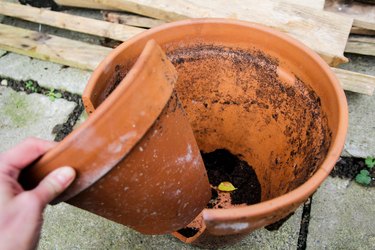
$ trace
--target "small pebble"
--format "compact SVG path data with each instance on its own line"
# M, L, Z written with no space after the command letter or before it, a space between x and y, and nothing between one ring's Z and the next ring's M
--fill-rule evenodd
M8 86L8 81L5 79L3 79L0 84L0 85L4 86Z

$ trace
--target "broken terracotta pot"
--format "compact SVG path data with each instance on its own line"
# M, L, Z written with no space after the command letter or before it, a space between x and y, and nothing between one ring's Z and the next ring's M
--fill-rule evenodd
M184 242L213 247L232 242L255 230L277 221L294 211L312 194L329 174L340 154L344 144L348 123L348 113L345 95L337 80L325 62L316 54L300 43L281 33L262 26L240 21L217 19L204 19L200 20L187 20L156 27L133 38L116 48L101 64L90 81L84 93L84 98L87 109L91 111L98 107L115 85L116 80L125 76L141 52L148 40L154 39L163 49L178 71L177 93L187 114L200 150L207 153L219 149L225 149L245 161L254 169L261 186L261 202L254 205L247 205L224 209L204 209L193 223L199 230L195 235L185 236L177 232L173 234ZM193 196L191 202L195 202Z
M149 41L144 49L132 67L127 69L126 78L119 77L123 63L127 63L127 55L122 55L121 61L115 61L110 66L102 65L93 75L94 80L104 74L111 74L111 84L117 88L104 93L103 100L85 123L67 137L32 166L22 173L20 181L27 188L32 188L51 171L60 166L73 166L77 172L77 178L67 190L53 202L65 201L76 206L132 228L146 234L159 234L175 231L192 221L204 208L210 197L210 188L205 169L188 120L176 95L173 91L177 76L174 68L160 48L154 41Z

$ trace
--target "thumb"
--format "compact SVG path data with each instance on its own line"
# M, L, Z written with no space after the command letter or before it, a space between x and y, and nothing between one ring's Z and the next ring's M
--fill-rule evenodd
M71 184L74 179L76 175L75 170L71 167L62 167L53 171L49 174L39 183L37 187L29 192L34 193L42 203L43 205L47 205L51 201L59 195Z

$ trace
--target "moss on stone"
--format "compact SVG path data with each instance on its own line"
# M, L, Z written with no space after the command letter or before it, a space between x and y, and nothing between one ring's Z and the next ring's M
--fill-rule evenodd
M38 112L35 112L35 108L32 112L30 109L30 105L32 105L32 104L28 102L24 95L17 94L16 92L11 92L7 97L4 103L5 103L3 111L5 118L9 118L12 123L12 126L19 127L24 127L33 122L40 116Z

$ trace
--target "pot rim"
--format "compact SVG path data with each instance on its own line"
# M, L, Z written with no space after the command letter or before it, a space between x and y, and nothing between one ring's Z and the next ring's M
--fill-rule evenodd
M160 25L137 35L126 41L115 49L101 62L91 78L89 82L94 82L98 80L101 71L120 53L129 46L140 40L149 37L152 39L152 35L164 30L190 25L216 25L214 24L244 26L253 29L259 30L277 38L285 41L293 46L315 61L330 80L338 101L339 116L337 133L332 141L324 161L316 171L306 182L295 189L281 196L262 202L244 207L224 209L203 209L203 217L205 222L213 221L218 222L232 220L243 220L244 217L265 215L270 213L287 205L298 204L306 200L305 196L310 196L327 177L338 159L344 146L348 125L348 112L347 101L343 90L337 79L326 62L315 52L300 42L281 32L265 26L245 21L221 18L202 18L200 19L188 19ZM89 92L93 87L93 85L85 90L84 94Z

